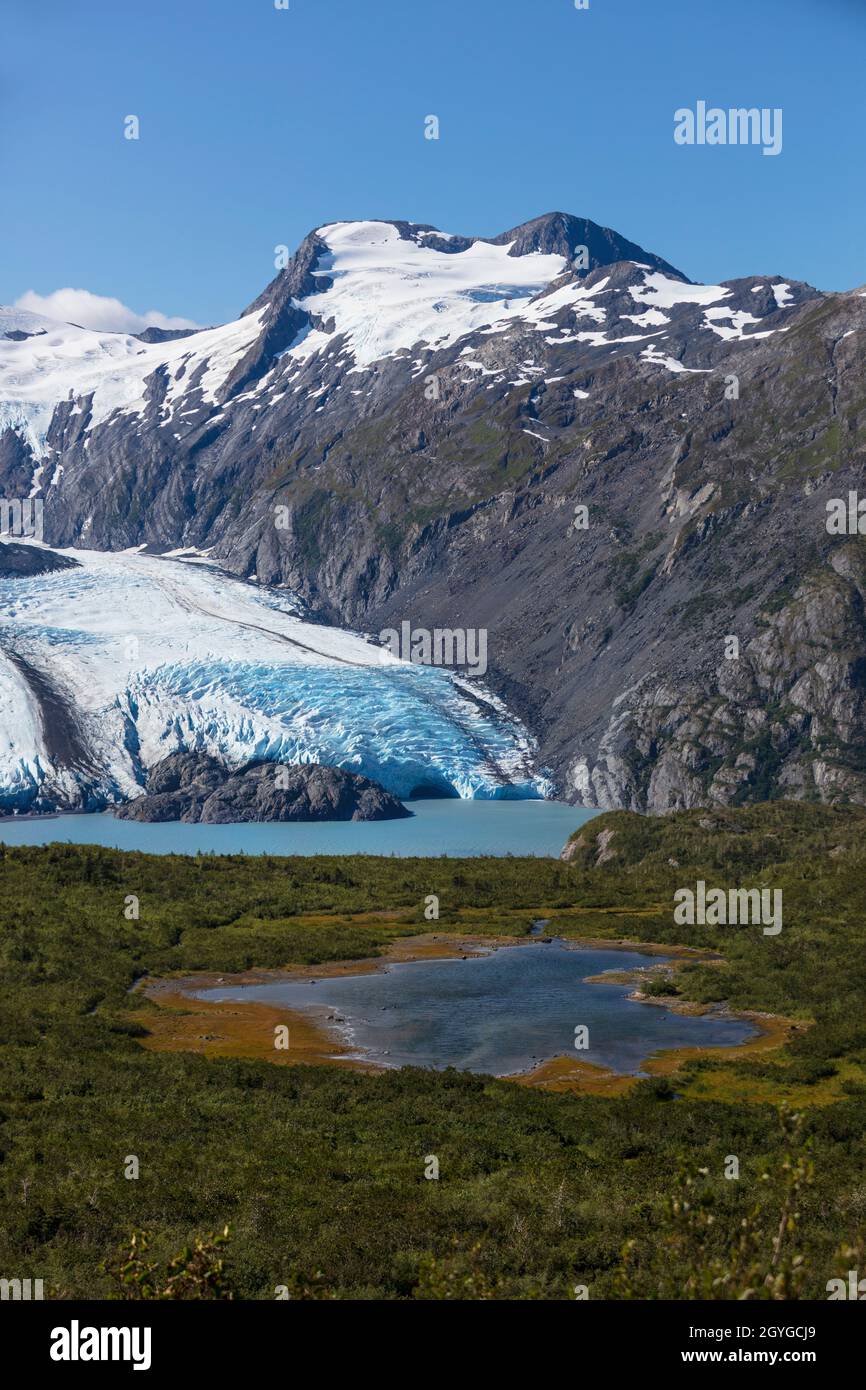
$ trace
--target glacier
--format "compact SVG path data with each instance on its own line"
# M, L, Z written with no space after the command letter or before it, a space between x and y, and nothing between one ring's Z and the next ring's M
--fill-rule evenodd
M308 621L292 594L232 577L212 565L205 555L67 550L56 552L75 560L78 567L26 577L0 577L0 813L97 808L140 795L149 768L172 751L207 751L234 766L259 758L290 764L317 762L370 776L403 799L419 789L468 798L524 798L550 795L552 785L534 765L534 745L523 726L494 695L450 670L404 662L362 635Z

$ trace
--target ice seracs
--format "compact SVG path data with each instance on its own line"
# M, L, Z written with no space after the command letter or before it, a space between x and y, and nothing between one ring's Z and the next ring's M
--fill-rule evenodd
M305 621L290 594L246 584L211 567L201 554L174 560L130 552L111 554L77 550L78 568L38 576L0 579L0 811L127 799L141 791L146 770L172 751L203 750L235 766L260 757L288 764L316 762L366 774L402 798L422 784L467 797L537 796L548 786L532 765L532 749L525 731L496 698L447 670L405 663L358 634Z

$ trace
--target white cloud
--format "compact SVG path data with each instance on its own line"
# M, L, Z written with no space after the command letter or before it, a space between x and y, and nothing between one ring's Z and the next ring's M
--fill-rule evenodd
M112 331L138 333L149 327L169 329L198 328L198 324L186 318L169 316L152 309L140 315L115 298L97 295L86 290L66 287L43 296L29 289L15 303L16 308L99 331Z

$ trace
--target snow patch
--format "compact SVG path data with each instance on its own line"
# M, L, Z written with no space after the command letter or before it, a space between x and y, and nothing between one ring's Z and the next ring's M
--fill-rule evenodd
M630 285L628 292L636 302L658 309L673 308L681 304L712 304L731 295L732 291L721 286L705 285L689 285L669 277L660 272L644 273L642 285Z

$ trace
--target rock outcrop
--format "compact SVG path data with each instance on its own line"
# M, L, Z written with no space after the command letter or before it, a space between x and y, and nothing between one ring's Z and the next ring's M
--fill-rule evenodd
M148 822L180 821L190 823L364 821L402 818L411 814L400 801L371 779L339 769L310 764L287 767L269 762L254 762L234 771L207 754L174 753L150 769L145 795L111 809L118 818Z
M17 544L13 542L0 542L0 578L30 577L77 567L77 563L73 558L59 554L49 549L27 544Z

